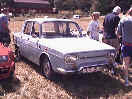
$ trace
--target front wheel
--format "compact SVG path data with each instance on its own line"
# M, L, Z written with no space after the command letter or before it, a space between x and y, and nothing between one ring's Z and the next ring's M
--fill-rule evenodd
M54 71L52 69L51 64L48 58L46 58L42 60L41 63L41 69L42 73L47 79L52 80L53 78Z

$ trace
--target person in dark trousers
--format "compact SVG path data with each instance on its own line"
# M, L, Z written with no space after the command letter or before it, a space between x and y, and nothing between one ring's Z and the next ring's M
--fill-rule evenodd
M10 9L6 8L2 8L4 9L1 9L0 20L0 42L4 44L5 46L9 46L10 42L11 42L10 35L10 31L8 26L9 22L8 24L9 19L8 16L9 11L8 10Z
M122 46L121 48L123 60L123 66L122 64L124 71L124 76L125 82L125 86L129 86L128 73L128 69L131 64L132 52L132 7L131 7L128 12L128 15L124 16L120 21L118 25L117 31L117 35L120 39L122 36Z
M117 38L116 32L118 24L120 20L119 14L121 13L121 8L118 6L116 6L113 10L113 12L106 15L104 19L103 26L104 31L103 36L103 42L112 46L115 48L117 53L116 52L116 56L115 61L118 63L120 63L120 59L118 59L119 55L120 44Z

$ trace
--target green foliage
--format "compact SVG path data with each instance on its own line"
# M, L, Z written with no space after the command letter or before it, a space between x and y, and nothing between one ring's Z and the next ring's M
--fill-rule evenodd
M87 11L93 12L94 11L99 11L103 14L105 14L111 12L114 6L115 7L117 5L121 6L122 10L122 11L126 11L130 6L131 4L132 6L132 0L54 0L55 2L56 7L60 10L75 10L79 9L86 12Z
M104 14L111 12L113 7L115 6L115 3L111 1L113 0L99 0L97 5L96 6L96 10L100 11L103 15Z
M12 5L12 3L15 1L13 0L0 0L0 6L2 7Z
M90 9L91 5L90 0L55 0L55 6L60 10L77 10L78 9L85 10L85 11Z
M51 7L55 7L60 10L70 10L74 12L76 10L80 10L86 12L90 11L91 12L95 11L99 11L102 13L100 14L105 14L111 12L114 6L115 7L117 5L119 5L122 9L122 11L127 11L132 4L132 0L48 0L50 3ZM0 0L0 5L3 6L10 6L12 5L14 0Z

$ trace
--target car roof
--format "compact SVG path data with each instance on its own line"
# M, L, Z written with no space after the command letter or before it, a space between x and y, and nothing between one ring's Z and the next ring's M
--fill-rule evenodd
M51 22L56 21L67 21L71 22L73 20L68 19L64 19L52 18L32 18L34 19L29 19L25 21L35 21L39 23L47 22L50 21L48 22L53 21Z

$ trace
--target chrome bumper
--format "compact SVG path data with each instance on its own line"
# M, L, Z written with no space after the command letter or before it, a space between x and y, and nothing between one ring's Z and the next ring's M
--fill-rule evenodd
M65 74L63 75L68 74L77 74L84 73L81 71L85 68L89 68L93 67L98 68L96 67L105 68L107 66L111 65L109 64L97 64L99 65L86 66L80 67L79 69L75 70L67 70L63 68L59 68L61 67L57 68L57 72L61 74ZM113 66L114 66L114 64L110 64Z

